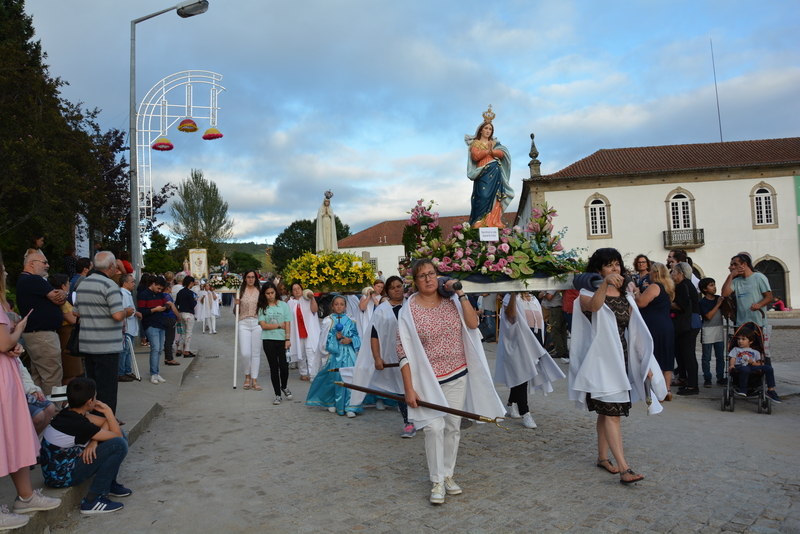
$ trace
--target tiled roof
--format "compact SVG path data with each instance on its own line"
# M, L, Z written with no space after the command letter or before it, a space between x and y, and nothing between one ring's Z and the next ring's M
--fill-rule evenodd
M338 248L357 248L371 246L394 245L401 245L403 231L408 219L403 220L385 221L338 241ZM439 224L442 229L443 235L449 234L453 226L469 220L469 215L439 217ZM513 225L517 212L505 212L502 219L507 226Z
M691 144L611 149L602 149L585 158L580 160L557 172L532 179L537 180L571 179L586 177L705 170L800 163L800 137L790 138L698 144Z

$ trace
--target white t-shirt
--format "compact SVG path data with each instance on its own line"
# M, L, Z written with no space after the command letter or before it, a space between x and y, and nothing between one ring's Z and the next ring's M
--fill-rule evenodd
M735 365L748 365L752 361L757 362L761 360L761 354L759 351L752 348L747 348L735 347L730 351L729 356L731 358L735 358Z

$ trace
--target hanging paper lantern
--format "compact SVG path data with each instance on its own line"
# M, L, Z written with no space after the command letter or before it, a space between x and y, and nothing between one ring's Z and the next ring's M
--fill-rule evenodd
M186 132L196 132L198 129L197 124L191 119L187 118L187 119L182 120L178 128L179 131Z
M205 140L212 140L222 138L223 136L217 128L212 127L208 129L202 137Z
M174 146L166 137L161 137L156 140L152 146L153 150L164 151L168 151L173 150Z

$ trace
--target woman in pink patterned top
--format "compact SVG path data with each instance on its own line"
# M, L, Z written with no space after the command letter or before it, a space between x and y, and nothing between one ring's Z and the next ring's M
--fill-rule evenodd
M252 270L246 272L243 277L243 283L240 288L238 296L234 302L234 313L238 309L239 346L245 377L243 389L247 390L252 389L261 392L262 388L257 382L260 364L261 348L261 334L262 330L259 324L257 311L260 283L256 271Z
M473 409L484 415L501 418L505 413L504 406L496 394L477 330L478 318L473 306L460 306L468 297L459 289L451 299L440 296L436 270L429 259L417 260L411 269L417 291L401 310L398 319L398 341L397 352L403 378L410 419L416 427L425 429L425 446L430 478L433 484L429 501L436 504L444 503L445 494L454 495L462 493L462 488L454 482L453 475L460 438L460 417L421 407L416 402L421 400L458 409ZM444 283L444 289L450 293L454 280Z

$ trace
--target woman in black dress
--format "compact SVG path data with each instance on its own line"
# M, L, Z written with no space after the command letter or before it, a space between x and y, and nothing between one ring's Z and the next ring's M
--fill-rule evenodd
M698 364L695 351L696 341L700 328L692 328L692 314L699 314L699 295L691 281L692 270L688 263L678 263L672 267L672 277L675 283L675 298L672 304L672 309L675 314L673 321L675 336L675 355L681 369L685 376L680 376L683 386L678 390L677 395L695 395L699 393L698 386Z
M650 285L641 294L637 294L636 302L653 339L654 354L663 372L666 384L670 384L675 361L674 330L670 314L671 301L674 300L675 294L674 284L665 265L657 262L653 262L649 274ZM664 400L671 401L673 396L669 392Z

